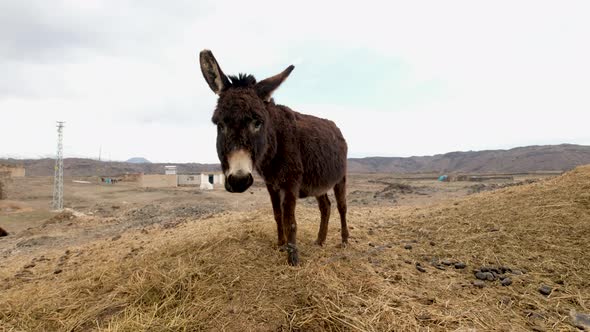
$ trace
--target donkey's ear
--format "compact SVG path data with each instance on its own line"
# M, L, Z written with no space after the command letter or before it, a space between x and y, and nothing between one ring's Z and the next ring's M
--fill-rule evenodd
M269 101L271 97L273 92L284 82L295 67L291 65L282 72L274 76L265 79L256 84L255 88L257 93L259 97L265 101Z
M218 95L224 90L230 86L230 82L219 66L215 58L210 50L205 49L201 51L199 57L201 70L204 77L211 89Z

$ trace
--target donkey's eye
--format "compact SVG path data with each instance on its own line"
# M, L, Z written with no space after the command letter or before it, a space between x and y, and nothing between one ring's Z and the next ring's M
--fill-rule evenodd
M254 120L251 125L254 132L259 131L262 126L262 122L259 120Z

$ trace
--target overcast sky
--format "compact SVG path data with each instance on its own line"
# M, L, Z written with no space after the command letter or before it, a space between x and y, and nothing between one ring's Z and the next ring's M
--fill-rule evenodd
M427 155L452 151L508 148L525 145L570 143L590 145L590 1L353 1L348 5L343 1L125 1L59 0L45 1L1 0L0 11L0 156L35 157L54 156L56 145L55 120L65 121L65 157L97 157L101 146L103 159L124 160L138 155L155 162L217 162L214 127L210 120L216 99L198 68L198 51L211 48L225 73L251 72L260 80L295 64L295 70L275 94L275 101L302 112L328 118L338 123L349 143L349 157Z

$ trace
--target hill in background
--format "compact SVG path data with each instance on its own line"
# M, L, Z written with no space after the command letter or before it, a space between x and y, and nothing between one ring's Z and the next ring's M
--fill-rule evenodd
M216 164L182 163L177 164L175 163L140 163L99 161L91 159L73 158L64 158L64 176L112 176L129 173L164 174L166 165L177 165L177 170L179 174L196 174L206 171L218 171L220 166ZM27 176L52 176L54 173L55 159L43 158L45 159L27 159L23 160L9 159L0 159L0 163L9 164L17 164L24 165Z
M459 152L453 152L437 155L402 158L398 157L381 157L355 158L349 159L348 168L350 173L445 173L449 172L462 173L518 173L552 171L566 171L581 165L590 164L590 146L564 144L560 145L552 145L520 147L507 150L494 150Z
M590 164L590 146L564 144L560 145L528 146L505 150L494 150L459 152L452 152L433 156L401 157L382 157L350 158L348 164L348 172L353 173L492 173L523 173L534 172L567 171L581 165ZM178 163L151 163L143 158L132 158L126 162L108 162L89 159L67 158L64 161L64 172L66 176L72 176L117 175L127 173L164 174L164 165L177 165L178 173L185 174L194 174L206 171L220 171L220 164ZM24 165L29 176L51 176L54 172L55 160L46 158L32 160L0 159L0 163ZM136 163L138 159L147 161L143 163Z
M138 164L151 163L150 161L142 157L134 157L129 159L125 162L130 163L134 163Z

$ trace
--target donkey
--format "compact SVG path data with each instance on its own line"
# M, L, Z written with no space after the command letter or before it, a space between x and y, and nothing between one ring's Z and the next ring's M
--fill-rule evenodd
M327 192L333 188L340 216L342 247L347 245L349 235L346 218L347 207L346 194L347 144L340 130L332 121L296 112L283 105L275 104L272 94L287 78L294 68L292 64L282 72L259 82L251 75L226 76L210 50L202 50L199 56L201 71L209 86L219 98L211 120L217 127L217 151L225 178L225 190L234 193L242 193L254 183L252 173L255 169L263 179L269 192L277 228L279 249L287 251L289 265L297 265L299 261L296 239L297 227L295 212L297 198L316 196L321 214L320 226L315 244L322 246L326 239L331 208L331 204Z

